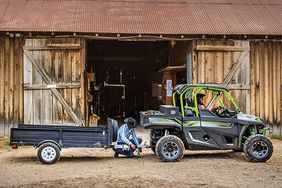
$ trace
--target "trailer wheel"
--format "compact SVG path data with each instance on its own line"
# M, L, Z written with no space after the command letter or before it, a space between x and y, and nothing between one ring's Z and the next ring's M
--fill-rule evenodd
M113 126L113 142L116 142L117 141L118 129L118 122L115 120L114 119Z
M43 143L39 148L37 154L38 157L40 161L41 162L45 164L53 164L57 162L59 160L60 156L60 151L59 147L56 144L48 142L47 143Z
M244 148L243 146L244 152L245 154L248 159L253 162L266 162L272 156L273 150L273 146L271 142L267 137L263 135L256 134L247 138L244 144Z
M173 162L178 161L183 157L184 145L181 139L176 136L172 135L167 135L169 136L164 136L158 140L157 144L156 145L156 155L164 162Z

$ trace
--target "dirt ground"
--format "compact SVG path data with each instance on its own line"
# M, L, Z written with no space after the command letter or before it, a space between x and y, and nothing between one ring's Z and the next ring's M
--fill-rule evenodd
M272 140L274 145L274 153L271 159L265 163L253 163L246 161L243 153L236 153L232 151L186 151L184 157L181 162L171 163L164 163L159 161L149 149L144 149L140 159L114 158L112 150L96 149L66 149L62 151L60 160L55 165L44 165L40 163L36 157L36 150L31 147L22 147L17 150L13 150L7 146L0 146L0 187L86 187L179 187L277 187L282 188L282 141ZM148 140L148 132L144 130L138 130L139 135Z

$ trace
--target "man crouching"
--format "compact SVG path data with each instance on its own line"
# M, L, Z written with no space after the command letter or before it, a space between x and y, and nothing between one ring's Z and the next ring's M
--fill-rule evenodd
M125 119L125 124L124 124L119 128L118 132L117 141L117 145L125 145L129 146L128 148L124 148L114 149L115 153L114 157L118 157L119 154L123 155L130 158L134 157L134 152L142 142L142 138L136 136L136 126L137 128L136 120L130 117L130 118Z

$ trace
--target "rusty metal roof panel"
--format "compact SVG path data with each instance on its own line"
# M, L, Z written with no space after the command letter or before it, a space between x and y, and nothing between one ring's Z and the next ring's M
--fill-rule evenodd
M162 34L202 34L219 35L223 34L230 35L282 35L282 0L155 0L113 0L109 1L71 0L0 0L0 31L27 31L50 32L73 32L96 33Z
M275 17L275 20L280 24L277 26L281 26L282 24L282 15L281 6L266 6L266 8L268 11L272 16L273 17ZM281 3L282 5L282 2Z
M0 18L4 16L7 6L8 8L8 3L10 3L6 0L0 0Z

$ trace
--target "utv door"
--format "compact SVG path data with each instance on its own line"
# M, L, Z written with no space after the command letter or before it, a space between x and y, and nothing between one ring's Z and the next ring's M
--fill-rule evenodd
M183 129L185 136L186 137L189 149L194 150L220 149L220 148L214 140L210 138L210 137L204 129L202 128L200 118L195 116L190 116L192 117L183 117Z
M207 135L206 140L213 140L217 146L221 149L231 149L233 148L235 143L237 143L239 135L239 128L237 123L237 119L236 117L230 118L220 117L218 116L214 113L207 109L199 110L200 114L199 113L200 117L201 125L202 129L206 132Z

